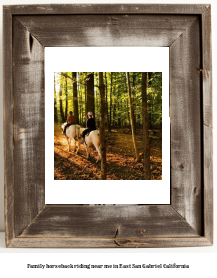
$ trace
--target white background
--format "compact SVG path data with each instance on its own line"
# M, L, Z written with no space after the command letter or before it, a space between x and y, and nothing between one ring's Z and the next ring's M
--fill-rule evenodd
M164 272L161 270L158 272L151 272L154 277L164 276L165 277L195 277L200 278L208 276L212 278L216 277L216 268L217 244L215 243L213 247L186 248L140 249L49 249L6 249L4 242L4 233L0 233L0 265L1 267L0 271L3 277L15 277L18 272L24 277L39 277L47 277L47 273L44 275L41 269L29 272L26 268L26 263L55 263L53 257L59 258L58 262L62 263L67 263L69 258L74 261L78 261L83 264L82 259L91 258L98 262L102 260L106 263L107 260L112 258L115 263L124 263L128 257L139 263L142 257L142 259L151 263L156 263L159 258L169 263L177 263L181 262L190 264L191 268L188 270L176 270L171 269ZM214 136L214 143L216 138L217 109L214 109L217 105L216 88L217 90L217 80L215 77L217 74L217 40L216 36L217 32L217 3L215 0L177 1L162 0L152 1L154 0L143 1L137 0L136 3L153 3L166 4L164 3L177 4L212 4L212 30L213 36L212 40L213 44L213 102ZM0 230L4 232L4 182L3 177L4 173L3 162L3 112L2 111L0 124L0 190ZM5 0L5 1L0 0L1 5L22 4L41 4L50 3L51 1ZM131 3L134 1L110 1L78 0L74 1L68 0L64 0L64 3ZM216 159L217 155L216 150L216 144L214 144L214 197L216 202L216 194ZM2 71L2 62L0 65L0 111L3 110ZM96 277L100 276L111 277L110 270L102 272L93 272L88 274ZM217 217L216 204L215 206L215 221L214 230L216 243ZM150 272L140 273L139 277L150 277ZM61 276L63 273L52 271L52 277ZM120 271L112 272L114 277L120 276ZM64 277L74 277L72 272L67 275L64 274ZM2 41L0 46L1 58L2 56ZM52 0L52 3L60 3L61 1ZM2 22L2 14L0 14L0 22ZM82 278L84 272L79 272ZM47 253L57 253L47 255ZM2 35L2 27L0 31Z
M48 204L170 204L170 139L170 129L169 106L169 47L106 47L58 47L46 47L45 50L45 203ZM163 171L162 176L162 180L153 180L149 181L139 180L134 181L118 180L108 181L96 180L74 180L54 180L54 152L53 143L54 126L50 124L50 115L54 114L54 109L52 96L53 92L54 72L92 72L162 72L162 147L162 167ZM103 57L103 64L101 59L96 59L97 56ZM76 56L71 54L76 52Z

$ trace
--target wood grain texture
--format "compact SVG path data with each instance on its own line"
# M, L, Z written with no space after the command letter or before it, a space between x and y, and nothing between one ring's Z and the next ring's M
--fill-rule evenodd
M75 206L47 205L43 210L27 229L25 229L21 236L24 237L30 236L41 237L45 236L48 237L73 237L116 238L143 238L156 236L167 237L171 236L178 237L185 235L190 236L198 236L194 229L169 205L161 206L152 205L148 206Z
M13 248L79 248L140 248L157 248L180 247L188 247L211 246L210 242L204 237L194 237L190 238L186 237L174 238L173 237L167 238L151 238L141 239L135 238L117 239L111 238L107 239L91 238L45 238L37 238L33 237L29 238L24 238L20 237L12 240L8 247Z
M94 5L85 4L81 5L25 5L4 7L4 93L5 183L6 243L8 247L86 247L155 247L204 246L211 245L213 241L212 194L212 134L211 63L210 22L210 5ZM44 206L44 56L43 50L45 46L170 46L170 105L171 127L171 195L172 206ZM13 33L12 38L12 18L14 18ZM10 121L13 114L13 125ZM12 70L12 54L14 66Z
M14 170L13 149L13 93L12 82L13 78L12 57L12 16L8 11L4 9L3 14L4 21L3 22L3 70L4 68L3 77L3 93L4 109L4 163L5 199L5 219L6 241L6 246L14 236L14 205L13 198L14 186L13 174ZM10 118L10 123L8 122Z
M204 125L206 125L212 128L213 127L212 108L212 53L211 44L212 46L211 39L211 8L212 7L208 6L207 7L203 14L201 19L202 21L202 50L203 48L202 55L202 64L203 86L203 115L204 113L203 119Z
M207 6L206 9L202 15L202 65L203 87L203 149L204 169L203 167L204 175L204 221L205 235L210 242L213 242L213 130L212 132L213 124L213 120L212 111L213 107L212 100L212 60L211 37L211 6Z
M15 17L13 23L13 52L14 74L13 86L14 98L14 150L13 155L15 163L14 164L14 208L16 212L15 217L15 236L21 234L22 232L36 216L44 206L44 196L45 158L44 149L45 145L44 112L44 48L27 30Z
M204 126L204 177L204 200L203 198L204 204L204 234L208 240L212 243L213 243L213 185L213 136L213 132L211 128L206 126Z
M47 47L70 46L79 47L87 46L91 47L96 46L144 46L163 47L170 46L192 23L198 17L194 15L157 15L141 15L136 15L63 15L29 16L16 16L19 20L38 40L42 44Z
M26 15L33 14L40 15L47 14L45 15L52 14L112 14L166 14L202 14L208 5L202 4L203 5L175 4L165 4L161 5L157 4L96 4L45 4L41 5L15 5L5 6L5 9L9 10L11 14L16 15Z
M200 39L199 16L192 24L170 47L170 106L171 128L171 187L172 193L171 204L190 225L200 234L202 230L202 202L201 187L202 183L201 178L201 138L202 134L201 127L201 115L200 72L199 70L201 61L200 57Z

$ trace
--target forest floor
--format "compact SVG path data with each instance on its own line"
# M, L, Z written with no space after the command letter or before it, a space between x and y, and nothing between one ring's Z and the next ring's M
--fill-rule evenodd
M135 162L135 155L133 145L132 136L128 129L119 128L117 129L113 129L110 133L106 132L107 146L106 145L107 159L107 180L143 180L144 178L142 140L142 132L138 130L136 137L141 158L141 162ZM73 152L73 146L71 146L71 150L69 153L66 140L63 135L59 134L59 136L54 136L54 180L96 180L100 179L100 161L96 164L97 153L94 147L90 149L90 157L87 161L86 154L86 149L84 144L81 144L79 153L77 154ZM151 180L162 180L162 141L160 131L155 136L151 137Z

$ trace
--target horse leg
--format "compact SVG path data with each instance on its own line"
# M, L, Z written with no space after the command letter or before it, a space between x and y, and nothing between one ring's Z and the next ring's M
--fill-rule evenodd
M74 153L76 150L76 140L74 138Z
M90 146L86 145L87 158L88 160L89 158L89 147Z
M70 138L69 138L65 135L67 141L68 147L68 151L70 151Z
M96 163L98 163L99 159L101 158L100 147L98 148L97 146L96 149L98 153L98 155Z
M82 140L78 139L78 148L76 153L78 153L80 149L80 141Z

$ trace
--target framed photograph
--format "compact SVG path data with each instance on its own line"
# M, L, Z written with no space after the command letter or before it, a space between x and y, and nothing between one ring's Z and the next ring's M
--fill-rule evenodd
M45 97L45 204L170 204L170 142L168 138L170 134L169 101L169 47L163 47L99 47L47 47L45 51L45 91L48 92ZM107 174L106 180L102 181L101 174L99 139L100 129L100 108L99 71L104 72L105 94L105 123ZM150 141L150 160L149 165L151 177L147 179L144 174L144 150L142 116L142 81L145 74L147 82L146 90L148 111L147 116ZM129 74L131 101L130 105L126 69L128 69ZM66 137L62 128L71 116L74 124L67 123ZM90 122L92 117L95 122L94 127L86 130L86 125ZM91 134L86 136L87 145L83 141L82 134L90 130ZM50 116L55 115L55 125L50 124ZM135 123L134 131L131 127L131 117ZM101 59L95 59L98 55L103 57L103 64ZM78 69L78 72L72 73L72 69ZM89 146L93 142L94 150ZM88 159L86 152L88 146ZM54 139L54 147L51 143Z
M208 246L213 244L212 115L211 5L108 4L52 5L30 5L4 6L4 118L6 247L53 247L57 248L106 247L111 248Z

